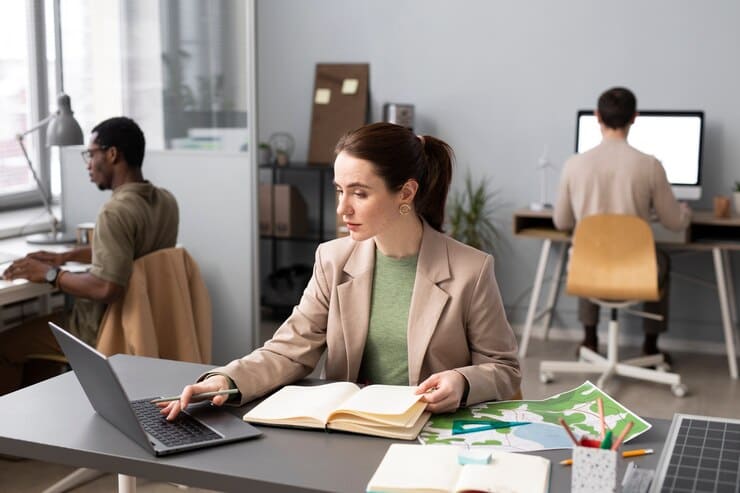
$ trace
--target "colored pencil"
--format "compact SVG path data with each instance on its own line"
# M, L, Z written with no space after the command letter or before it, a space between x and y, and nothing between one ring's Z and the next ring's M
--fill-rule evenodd
M654 453L654 449L633 449L635 450L630 450L622 452L622 457L625 458L637 457L645 455L649 455ZM571 458L560 461L560 464L566 466L573 464L573 460L574 459Z
M576 438L563 418L559 418L559 422L563 427L572 441L573 441L574 445L578 446L579 444L578 440Z
M616 440L612 445L611 450L617 450L618 448L621 444L624 439L631 430L634 425L634 421L630 421L625 427L620 434Z

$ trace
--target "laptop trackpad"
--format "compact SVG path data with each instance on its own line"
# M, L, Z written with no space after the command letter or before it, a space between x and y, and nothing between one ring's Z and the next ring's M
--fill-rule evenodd
M226 437L241 436L255 436L262 433L251 425L224 409L217 406L213 406L207 402L189 406L186 412L203 423Z

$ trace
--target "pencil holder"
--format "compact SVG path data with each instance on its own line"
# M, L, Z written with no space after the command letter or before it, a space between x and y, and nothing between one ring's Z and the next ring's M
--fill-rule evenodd
M573 450L573 459L571 485L571 493L600 493L617 492L617 452L612 450L577 446Z

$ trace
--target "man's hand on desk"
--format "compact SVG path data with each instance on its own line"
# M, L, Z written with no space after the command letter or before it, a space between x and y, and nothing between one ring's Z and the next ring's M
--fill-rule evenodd
M60 266L69 262L76 262L84 264L90 264L92 261L92 249L88 246L84 246L60 252L44 251L38 251L30 253L26 256L54 266Z
M51 265L27 256L25 258L14 261L3 273L3 278L7 280L22 279L26 279L33 282L47 282L46 274L52 267Z
M66 261L65 254L63 253L46 251L42 251L32 252L27 255L26 258L30 258L44 263L49 265L58 266L63 265Z

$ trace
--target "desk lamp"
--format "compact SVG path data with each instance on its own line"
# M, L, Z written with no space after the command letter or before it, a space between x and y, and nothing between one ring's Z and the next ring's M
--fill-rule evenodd
M73 243L77 240L74 235L62 233L58 231L59 222L51 209L51 205L43 186L33 166L24 144L24 137L29 134L38 130L48 123L46 143L47 146L60 146L79 145L83 144L83 136L81 128L73 115L70 97L61 92L58 97L58 108L56 112L43 119L35 126L16 136L24 155L28 166L31 171L51 222L51 232L42 234L27 236L27 242L33 244L48 244Z

